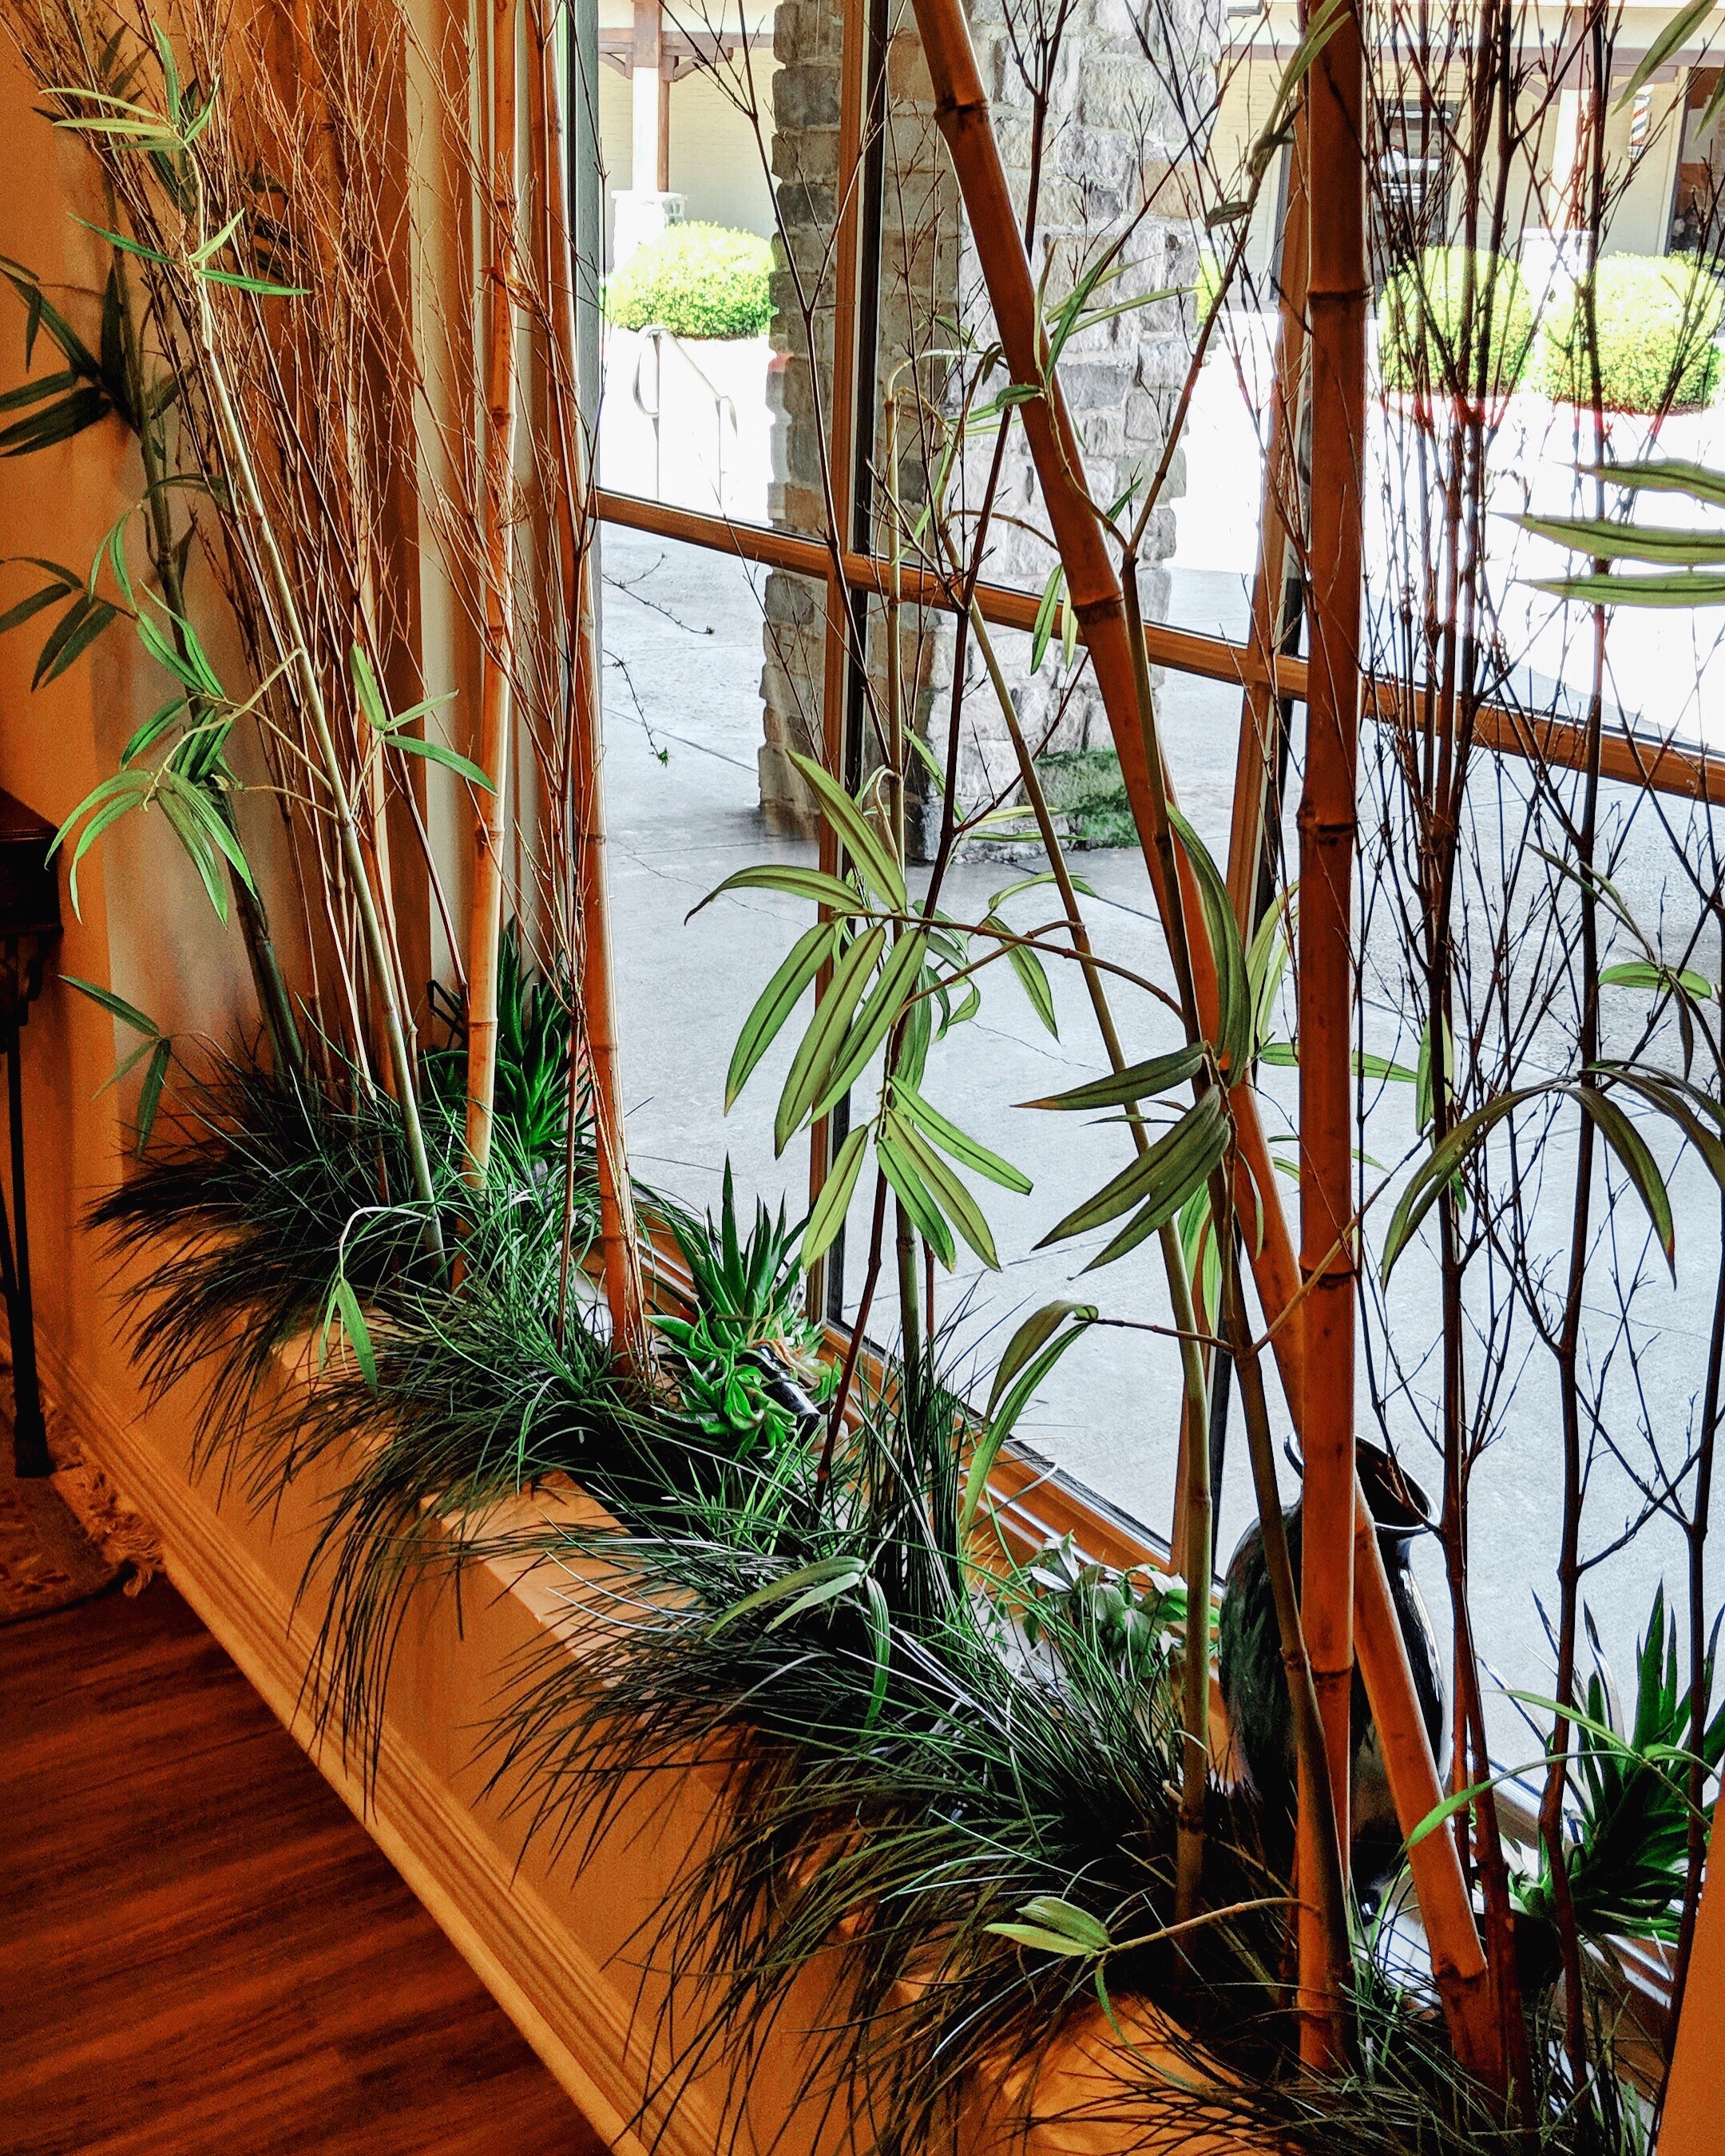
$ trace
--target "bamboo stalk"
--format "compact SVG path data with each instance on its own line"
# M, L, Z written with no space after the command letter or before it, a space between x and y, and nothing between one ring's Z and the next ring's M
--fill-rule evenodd
M1012 203L965 18L956 0L915 0L917 23L937 100L937 117L957 174L1012 380L1042 393L1017 407L1037 470L1046 513L1066 574L1070 601L1082 627L1165 930L1183 906L1198 923L1203 917L1189 865L1177 858L1171 881L1153 839L1154 819L1124 598L1097 513L1085 486L1081 452L1057 379L1047 379L1034 285ZM1230 1106L1239 1135L1237 1197L1243 1210L1264 1224L1253 1262L1266 1310L1281 1312L1295 1300L1298 1272L1252 1088L1243 1081L1230 1090ZM1215 973L1207 942L1200 932L1191 946L1194 985L1200 1019L1213 1032L1216 1006ZM1296 1402L1301 1390L1301 1328L1290 1323L1272 1336L1285 1390Z
M603 1281L614 1343L624 1357L638 1362L647 1351L647 1319L622 1106L609 922L603 774L602 684L593 591L594 521L578 393L578 357L572 283L574 257L567 195L566 138L556 86L545 80L557 44L547 30L529 77L536 181L545 206L546 274L554 349L549 393L562 482L557 502L557 533L567 620L573 632L567 732L568 788L573 899L580 942L581 994L575 1024L584 1041L592 1095ZM572 1051L569 1108L571 1148L575 1117L574 1060ZM566 1215L572 1205L572 1149L566 1170ZM560 1331L565 1286L559 1284Z
M485 619L478 762L490 783L477 806L474 880L470 914L465 1177L475 1188L486 1180L494 1124L499 967L503 909L508 740L512 704L514 545L511 508L516 397L515 286L516 199L517 0L492 0L490 257L486 273L485 393L486 429L483 508L485 521Z
M1363 57L1357 0L1345 0L1339 26L1307 79L1312 495L1310 512L1311 644L1305 787L1298 816L1301 844L1299 1084L1301 1271L1307 1289L1304 1320L1307 1373L1301 1431L1305 1464L1301 1613L1323 1725L1331 1794L1344 1862L1349 1843L1353 1644L1355 1291L1352 1194L1353 1160L1352 881L1355 850L1365 383L1364 174L1361 127ZM1304 2025L1301 2055L1312 2067L1337 2066L1340 2056L1309 2019ZM1301 1970L1317 1967L1325 1946L1302 1907L1300 1947ZM1302 1785L1301 1862L1310 1854L1314 1793Z
M1177 1820L1176 1922L1190 1920L1200 1909L1207 1810L1210 1678L1207 1616L1213 1573L1213 1498L1209 1474L1207 1386L1193 1295L1177 1225L1170 1220L1158 1233L1182 1364L1182 1448L1189 1464L1179 1508L1181 1529L1175 1541L1188 1589L1187 1652L1183 1673L1183 1746L1181 1797ZM1068 930L1111 1070L1127 1067L1124 1052L1046 798L979 608L973 600L971 626L1016 756L1021 779L1065 910ZM1126 1111L1134 1149L1141 1156L1148 1151L1148 1137L1134 1104Z
M208 288L198 279L197 325L210 399L222 447L264 558L268 590L259 593L280 613L271 626L277 648L285 653L317 748L353 903L359 915L361 935L382 1004L387 1045L398 1091L400 1111L417 1194L424 1208L424 1241L441 1268L445 1247L418 1102L416 1076L395 985L394 968L365 862L364 851L300 609L263 497L261 487L232 398L217 342Z

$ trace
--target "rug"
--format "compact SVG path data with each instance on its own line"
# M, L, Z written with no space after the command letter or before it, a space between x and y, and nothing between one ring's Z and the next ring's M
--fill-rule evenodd
M13 1472L10 1412L0 1411L0 1625L60 1609L117 1587L136 1594L162 1565L160 1538L87 1457L63 1414L50 1409L47 1418L49 1445L55 1469L49 1476L18 1479ZM0 1346L0 1402L10 1408L10 1368Z

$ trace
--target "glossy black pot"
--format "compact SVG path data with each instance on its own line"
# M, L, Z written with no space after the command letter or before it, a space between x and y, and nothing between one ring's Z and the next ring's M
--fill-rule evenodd
M1284 1863L1291 1856L1296 1777L1291 1716L1273 1601L1263 1557L1261 1528L1255 1521L1239 1543L1228 1568L1219 1618L1219 1678L1237 1754L1261 1807L1267 1851L1273 1861ZM1356 1448L1359 1477L1373 1515L1423 1715L1441 1772L1446 1725L1445 1684L1435 1639L1410 1565L1413 1539L1433 1527L1425 1494L1383 1448L1360 1440ZM1362 1681L1356 1671L1353 1689L1352 1855L1355 1888L1363 1902L1371 1903L1394 1871L1402 1841ZM1285 1509L1284 1518L1297 1589L1302 1538L1302 1500Z

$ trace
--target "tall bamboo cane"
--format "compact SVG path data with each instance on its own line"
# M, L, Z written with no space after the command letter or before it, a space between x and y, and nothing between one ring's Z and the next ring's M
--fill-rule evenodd
M465 1175L476 1188L485 1182L494 1125L499 971L504 888L503 860L513 658L513 473L516 394L515 286L516 280L516 0L493 0L491 66L491 183L490 257L486 275L485 393L486 432L483 491L485 589L479 762L490 788L480 797L470 923Z
M545 205L545 273L554 352L549 395L561 475L556 528L567 623L572 631L567 743L573 896L580 941L581 998L573 1024L584 1040L593 1102L603 1275L614 1344L624 1356L638 1360L646 1350L647 1323L621 1096L608 907L603 770L603 703L593 591L593 523L583 421L578 399L578 344L572 280L575 259L567 191L567 137L556 87L545 79L557 43L534 22L538 54L530 76L535 185ZM574 1115L572 1058L571 1137Z
M965 19L956 0L914 0L917 24L937 99L937 119L952 157L1012 379L1044 393L1019 407L1076 612L1083 628L1163 919L1169 920L1172 901L1153 845L1147 766L1122 595L1096 511L1083 487L1081 455L1056 380L1045 380L1034 283L1015 218ZM1240 1083L1231 1096L1241 1163L1235 1174L1235 1196L1263 1226L1252 1265L1296 1427L1303 1416L1304 1329L1295 1311L1297 1273L1250 1084ZM1430 1757L1421 1711L1407 1671L1386 1669L1366 1671L1374 1717L1387 1742ZM1434 1951L1464 1967L1479 1942L1464 1901L1461 1917L1449 1906L1423 1908ZM1201 1012L1212 1019L1216 1008L1214 965L1201 933L1194 947L1194 985ZM1381 1575L1382 1559L1373 1538L1368 1558ZM1450 1937L1443 1928L1466 1923Z
M1362 132L1363 57L1357 0L1344 0L1343 19L1308 76L1309 311L1313 484L1308 526L1312 621L1305 787L1298 814L1301 861L1299 1113L1301 1276L1307 1285L1301 1611L1323 1723L1332 1799L1345 1856L1351 1783L1355 1524L1353 1141L1352 882L1355 850L1365 389L1364 172ZM1313 2066L1336 2063L1308 2021L1301 2053ZM1302 1908L1301 1964L1319 1948ZM1313 1808L1302 1791L1302 1859Z

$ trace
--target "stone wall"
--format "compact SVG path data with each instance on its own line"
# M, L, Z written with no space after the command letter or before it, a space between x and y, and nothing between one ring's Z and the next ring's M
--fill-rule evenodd
M1053 251L1050 294L1067 290L1078 264L1133 219L1123 274L1107 288L1110 302L1194 281L1196 245L1171 193L1168 214L1138 215L1183 139L1124 0L1078 0L1060 59L1039 201L1037 273ZM831 274L814 316L813 362L798 295L814 292L827 256L836 204L841 14L833 0L783 0L775 16L774 164L783 224L769 392L775 419L770 515L777 526L819 537L825 529L819 435L832 376ZM880 310L880 390L911 352L925 354L921 380L932 379L929 353L951 342L953 320L983 344L991 336L986 292L933 121L932 95L907 5L892 17ZM1192 302L1176 298L1117 316L1067 345L1060 370L1095 496L1106 506L1158 462L1192 345ZM810 830L811 809L784 751L812 747L821 699L824 592L805 579L774 573L768 584L761 781L762 808L777 827ZM1099 701L1086 684L1071 693L1056 648L1032 677L1027 639L1007 637L1000 648L1020 723L1032 742L1061 749L1106 742ZM1015 427L997 492L987 576L1039 591L1053 567L1031 459ZM1009 178L1022 207L1031 162L1031 99L1014 59L1005 0L972 0L971 22ZM902 651L914 723L945 740L953 643L949 619L908 614ZM966 806L1011 783L1014 753L985 680L966 685L959 794ZM1147 613L1164 613L1168 578L1153 566L1173 548L1178 459L1146 538L1142 586ZM1202 102L1212 60L1196 10L1176 25L1189 98ZM914 419L906 416L899 478L901 498L920 501L927 488ZM982 439L969 444L955 495L961 505L980 501L993 444ZM877 621L870 634L870 675L884 677L884 635ZM925 844L936 819L926 808L919 824Z

